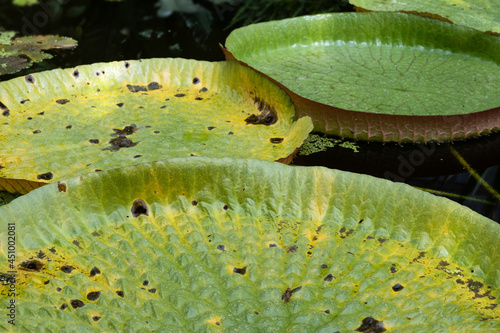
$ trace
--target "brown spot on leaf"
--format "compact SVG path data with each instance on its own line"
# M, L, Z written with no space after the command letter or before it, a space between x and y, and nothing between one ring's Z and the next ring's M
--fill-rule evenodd
M246 266L242 268L238 268L234 267L233 269L233 272L236 273L243 275L245 275L246 274L247 266Z
M405 288L403 287L405 286L400 285L402 284L396 283L393 287L392 285L392 290L396 292L400 291Z
M26 261L20 264L21 269L31 271L40 271L44 266L45 265L41 262L37 260L29 260L31 261Z
M333 274L329 273L331 274L328 274L324 279L324 281L331 282L334 278Z
M258 109L261 113L257 115L253 114L246 118L245 121L248 124L254 124L252 125L262 124L268 126L273 124L277 122L278 118L276 110L267 103L258 97L255 97L254 101Z
M130 92L134 93L142 91L147 91L147 87L146 86L138 85L131 85L129 84L126 86Z
M8 116L10 115L10 111L1 101L0 104L0 111L2 111L2 115L4 116Z
M133 217L139 217L137 216L144 215L149 216L148 207L146 203L146 202L141 199L137 199L133 202L131 210Z
M58 99L57 98L56 103L62 105L69 103L71 101L68 99Z
M294 245L287 247L285 251L288 253L292 253L297 251L298 247L297 245Z
M284 138L270 138L269 140L271 143L278 144L283 142Z
M35 78L30 74L28 75L26 75L25 78L26 82L32 84L36 83L35 82Z
M100 291L96 291L94 292L89 292L87 295L87 299L91 301L96 301L99 297L101 293Z
M293 289L287 288L285 292L282 296L282 300L286 301L285 302L285 303L289 302L292 295L294 293L300 290L301 290L302 286L300 286Z
M367 333L377 333L386 332L386 329L385 329L382 321L379 321L370 316L371 317L367 317L362 320L362 324L357 328L356 327L355 331Z
M47 173L37 175L37 179L47 180L51 180L53 178L53 174L51 172L47 172Z
M70 301L71 306L75 309L85 306L85 303L83 301L76 299Z
M110 145L111 145L108 149L112 151L117 151L122 148L129 148L137 145L138 143L139 142L134 142L130 139L129 138L120 136L116 138L109 141Z
M96 275L101 273L101 272L97 267L93 267L95 268L92 268L90 272L90 276L92 277L96 276Z
M94 144L98 144L100 142L99 139L91 139L90 138L89 143Z
M62 272L66 273L67 274L71 273L75 268L71 266L67 265L65 265L60 268Z
M162 86L157 83L159 82L150 82L147 87L148 90L156 90L162 88Z
M151 293L156 293L156 288L152 288L147 290L150 292Z
M41 132L41 130L36 130L31 133L36 134L42 133Z
M178 93L180 94L176 94L173 96L178 97L183 97L186 95L182 93Z
M61 192L66 192L67 188L67 185L64 183L58 182L58 191Z
M137 126L134 124L130 124L132 125L126 126L122 129L113 129L114 133L115 131L114 135L123 136L131 135L132 134L136 131L137 131Z

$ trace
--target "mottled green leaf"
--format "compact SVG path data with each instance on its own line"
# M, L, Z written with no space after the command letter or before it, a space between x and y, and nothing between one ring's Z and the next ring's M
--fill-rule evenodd
M23 179L34 182L51 182L86 173L174 157L201 156L224 157L249 157L274 161L288 158L303 142L313 127L310 118L294 119L295 113L289 97L277 86L264 77L234 62L211 63L180 59L152 59L146 60L95 64L68 69L60 69L33 74L0 83L0 189L13 191L12 186L1 179Z
M500 282L500 226L460 205L401 184L371 177L323 168L292 167L277 163L253 160L182 158L89 174L42 187L0 208L1 239L0 270L3 281L0 294L0 327L5 331L15 329L7 323L11 270L15 272L16 332L124 332L128 331L183 332L384 332L496 332L500 330L499 292ZM16 257L9 269L7 239L9 225L16 236Z

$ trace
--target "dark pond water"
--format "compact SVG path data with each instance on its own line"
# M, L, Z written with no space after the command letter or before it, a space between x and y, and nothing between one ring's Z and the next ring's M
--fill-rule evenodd
M215 5L210 1L193 1L199 5L195 12L190 13L174 12L166 17L159 17L156 1L132 1L116 2L73 0L56 0L40 1L40 5L29 7L19 7L12 5L11 0L0 0L0 29L19 31L20 35L39 34L57 34L78 39L79 47L70 51L53 51L54 58L30 67L29 73L60 67L73 67L78 65L129 59L141 59L159 57L178 57L221 62L225 58L219 47L233 28L252 22L319 12L342 11L351 11L352 7L345 1L307 1L305 6L301 1L283 1L277 6L268 1L233 1L234 5L227 4ZM298 156L293 163L297 165L319 165L372 175L406 183L440 193L500 223L500 208L498 195L493 192L500 192L500 134L460 142L424 145L404 145L357 142L359 153L343 148L332 148L327 151L308 156ZM457 158L459 154L475 171L469 172ZM13 75L0 77L2 81L26 73L22 72Z

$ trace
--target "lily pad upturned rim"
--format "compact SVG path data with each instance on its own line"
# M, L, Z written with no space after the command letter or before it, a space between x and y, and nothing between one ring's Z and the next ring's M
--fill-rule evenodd
M98 63L71 68L50 70L0 82L0 125L4 130L0 134L0 147L6 147L0 154L0 188L13 193L26 193L39 183L52 182L80 174L133 164L148 162L173 157L195 156L234 157L244 158L251 157L289 163L312 128L312 122L308 117L297 119L293 105L288 95L268 79L252 70L233 62L210 62L179 58L155 58L149 59ZM263 123L263 114L270 115L272 123ZM261 121L247 122L252 116ZM54 154L43 154L45 147ZM131 144L117 140L130 140ZM64 157L59 153L69 151ZM120 146L114 147L114 141Z
M430 1L412 0L414 1L394 1L383 3L382 1L350 0L348 1L359 11L395 11L409 13L413 13L424 16L435 18L452 23L470 27L484 32L496 35L500 35L500 17L494 7L496 0L490 0L478 2L473 0L457 1L450 0ZM496 11L497 14L496 21L494 16Z
M225 223L234 219L242 224L240 229L228 231L233 239L240 232L244 239L241 250L246 247L267 249L273 247L284 252L282 245L294 244L293 239L302 247L305 238L319 247L306 249L289 247L285 252L319 251L314 258L335 268L337 258L329 257L318 245L325 240L342 243L337 250L352 258L357 252L348 242L379 244L394 242L393 253L380 252L395 259L406 246L416 249L414 260L403 264L414 267L428 256L442 258L439 267L429 266L425 269L447 276L445 283L465 290L461 274L477 277L492 287L486 287L474 278L469 280L469 293L481 303L485 287L495 295L500 283L500 252L494 250L500 240L500 225L452 201L425 193L408 186L368 176L317 167L293 167L269 161L195 157L169 159L75 177L58 184L49 184L0 208L0 222L16 224L18 258L28 258L37 253L40 261L47 250L62 256L47 269L58 275L45 284L44 272L25 271L24 278L34 283L24 286L21 279L19 286L33 297L39 288L46 295L52 312L78 316L88 325L94 325L85 314L89 311L106 317L110 303L85 302L90 306L64 312L53 305L61 299L98 289L113 295L117 287L108 277L120 278L119 270L89 274L95 260L103 260L100 255L110 255L106 251L100 252L102 242L112 241L123 251L130 245L120 238L108 239L105 233L121 229L133 240L152 230L148 217L155 225L163 223L166 230L186 229L187 234L181 239L170 233L173 243L200 248L205 243L211 247L204 253L210 256L219 255L225 251L234 252L216 241ZM278 231L276 243L251 242L255 234L244 232L256 229L255 222L262 223L273 220ZM432 306L431 298L448 297L429 286L431 295L411 294L405 297L425 302L425 307ZM236 271L227 263L239 283L253 282L252 274L245 276L245 270L256 270L256 265L252 264ZM77 253L81 253L83 258L72 264L75 274L57 268ZM472 323L498 323L498 318L480 318L476 315L469 315ZM301 225L312 222L313 227L308 234L298 234ZM66 280L75 282L89 280L79 286L83 292L66 285ZM307 277L292 273L285 276L285 280L297 277L307 286ZM159 241L146 238L140 244L153 246ZM389 299L394 299L402 286L395 285ZM383 266L378 269L396 273L400 268ZM399 318L398 325L412 325L407 318ZM391 312L392 324L397 314L390 307L380 310ZM209 214L203 221L196 220L199 212ZM5 266L7 251L3 251L0 261ZM193 225L202 224L202 236ZM28 311L33 317L40 316L39 311ZM128 266L118 259L124 273ZM289 296L275 302L288 303ZM6 237L7 229L2 228L0 236ZM181 227L173 223L179 215ZM213 229L210 220L220 221ZM226 272L229 268L217 266L219 271ZM245 225L245 216L254 222ZM129 283L141 292L135 281ZM161 265L139 263L145 267ZM447 258L462 266L447 263ZM418 274L408 280L420 280ZM20 305L34 303L28 299ZM359 232L373 236L357 236ZM497 302L490 297L487 304ZM222 326L228 317L222 317ZM250 255L240 263L254 257ZM165 290L158 297L165 297ZM433 273L419 271L424 275ZM56 290L57 285L65 291ZM476 310L465 309L466 313Z
M340 18L352 21L351 24L361 24L364 19L372 19L376 22L394 19L405 21L417 22L447 30L455 29L468 35L461 39L461 43L468 44L469 52L478 55L482 52L474 49L474 36L484 40L489 39L500 46L500 40L495 36L485 34L471 28L460 26L410 13L376 12L363 12L359 13L337 13L313 15L255 24L233 30L226 40L225 47L221 45L227 60L235 60L242 64L250 67L269 78L287 92L291 97L299 116L308 114L313 120L315 131L347 138L370 141L395 142L438 142L459 140L488 134L493 132L500 131L500 106L485 110L470 113L451 115L393 115L351 110L344 109L312 100L302 96L281 83L279 77L271 77L257 67L253 67L251 63L246 62L247 53L260 52L257 47L261 45L264 49L268 47L274 47L276 43L285 45L289 43L277 31L305 27L299 34L299 38L309 39L308 35L301 36L302 31L307 31L318 22ZM498 63L498 56L485 54L485 57ZM261 38L255 36L266 36Z

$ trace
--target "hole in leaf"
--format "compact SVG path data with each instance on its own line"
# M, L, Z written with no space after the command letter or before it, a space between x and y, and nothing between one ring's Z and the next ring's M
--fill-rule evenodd
M139 217L137 216L144 215L149 216L148 207L146 203L146 202L141 199L137 199L133 202L131 210L133 217Z
M125 68L129 69L128 68L130 67L130 63L129 62L125 62L124 64Z
M121 297L123 298L124 296L124 292L122 291L116 291L116 294Z
M200 83L200 79L197 77L195 77L192 82L194 83L192 84L199 84Z
M76 70L73 72L73 76L76 78L80 77L79 76L79 72L80 71Z
M92 316L92 320L96 322L100 320L101 317L99 316Z
M69 306L65 303L63 304L59 307L60 310L64 310Z
M146 280L144 281L143 282L143 286L146 286L150 283L148 282L150 281Z
M97 139L91 139L88 141L92 144L98 144L100 141Z
M182 93L180 93L173 96L178 97L183 97L186 95Z
M119 107L123 107L124 103L117 103L116 105Z
M204 92L208 91L208 88L204 87L200 89L199 92Z
M225 246L223 245L219 245L218 244L217 249L223 252L225 251Z
M192 201L192 206L197 206L198 202L195 200Z
M156 293L156 288L152 288L147 290L150 292L151 293Z

